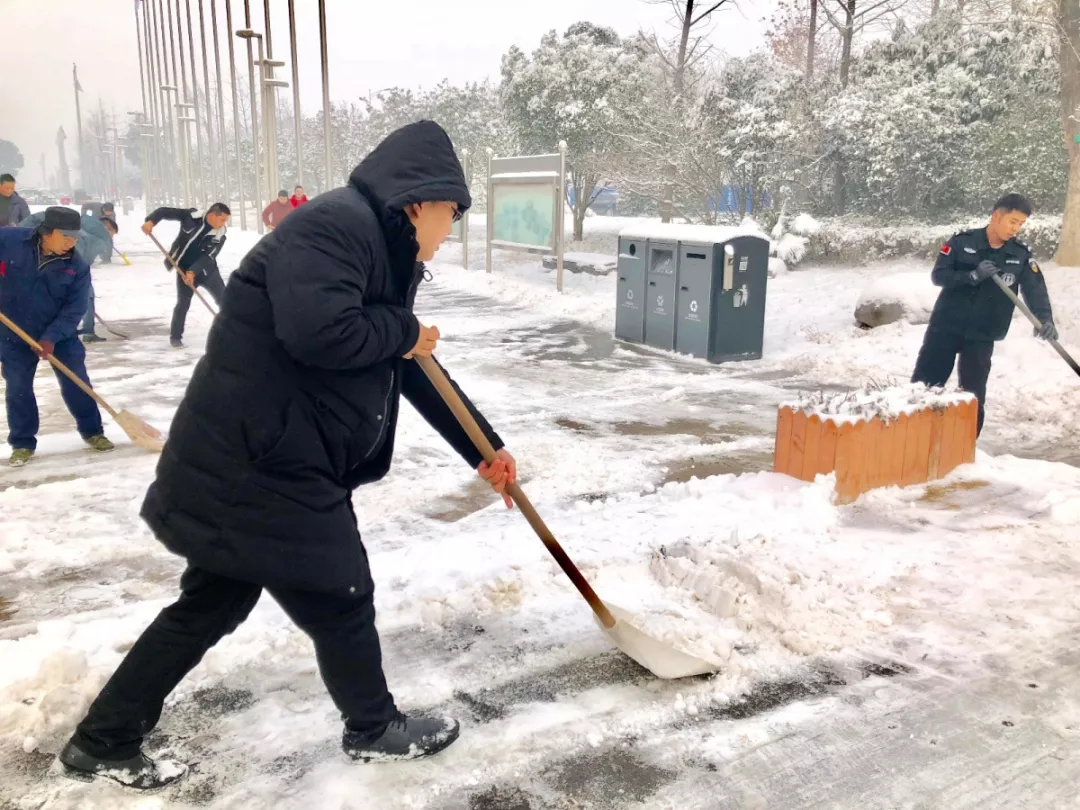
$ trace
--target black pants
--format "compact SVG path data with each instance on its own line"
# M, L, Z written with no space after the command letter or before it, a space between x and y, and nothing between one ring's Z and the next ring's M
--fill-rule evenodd
M177 273L176 277L177 299L172 318L170 330L170 338L178 340L182 338L187 315L194 293L191 287L190 288ZM219 272L216 268L207 272L195 272L194 284L196 288L203 287L210 293L215 302L220 307L225 290L225 284Z
M139 638L91 706L73 736L77 745L90 755L105 759L124 759L136 755L144 737L157 725L167 696L212 646L243 623L260 598L261 586L226 578L190 566L182 576L180 600L163 609ZM349 728L374 737L379 735L397 711L383 676L380 644L374 621L373 587L369 577L365 593L349 599L322 593L273 589L270 593L296 625L312 638L320 673L330 695Z
M958 354L959 358L958 372L960 387L978 398L978 412L977 435L981 433L984 421L987 378L990 373L994 342L965 339L962 335L941 330L928 329L918 356L911 381L932 386L943 386L951 376Z

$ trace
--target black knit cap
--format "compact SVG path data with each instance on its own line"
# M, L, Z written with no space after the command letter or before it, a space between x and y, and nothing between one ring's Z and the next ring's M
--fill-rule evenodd
M43 220L38 229L39 234L59 230L66 236L77 239L81 231L81 218L79 212L65 206L53 206L46 209Z

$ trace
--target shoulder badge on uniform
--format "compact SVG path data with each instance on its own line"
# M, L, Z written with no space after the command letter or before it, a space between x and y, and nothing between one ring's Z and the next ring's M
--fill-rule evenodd
M947 256L951 254L951 244L947 243L942 246L940 252L941 254Z
M1034 259L1030 259L1029 264L1030 268L1033 273L1040 273L1040 268L1038 264Z

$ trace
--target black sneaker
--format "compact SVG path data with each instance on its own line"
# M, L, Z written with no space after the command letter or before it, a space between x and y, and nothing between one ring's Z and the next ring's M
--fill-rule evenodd
M407 716L399 712L380 736L371 742L361 735L346 728L344 733L342 746L345 753L355 760L366 762L389 762L413 760L433 755L443 750L457 739L460 729L458 721L448 717Z
M176 348L183 348L183 344L181 338L170 338L170 343L171 347Z
M108 778L126 787L143 791L158 790L183 777L187 771L187 765L171 760L154 760L141 753L126 760L104 760L89 755L76 746L74 742L70 741L58 756L65 776L87 782L96 777Z
M85 344L97 343L102 342L106 342L106 338L98 336L93 333L87 333L82 336L82 342Z

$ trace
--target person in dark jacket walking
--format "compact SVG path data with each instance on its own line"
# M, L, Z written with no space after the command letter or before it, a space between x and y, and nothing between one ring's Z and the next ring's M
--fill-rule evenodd
M16 227L0 229L0 311L32 337L42 348L38 353L5 326L0 326L0 365L6 385L6 408L9 430L8 443L13 448L9 464L19 468L32 459L36 449L39 415L33 384L39 360L52 354L89 385L85 364L85 349L76 336L77 325L87 307L90 273L88 263L75 252L75 244L80 235L80 218L78 213L66 207L49 207L37 229ZM95 402L64 375L56 371L64 402L74 417L80 434L92 449L102 452L114 449L112 443L105 437L100 413Z
M911 380L934 387L944 385L951 375L959 354L959 385L978 399L977 433L981 434L985 416L986 387L995 342L1006 338L1016 306L989 277L996 274L1015 292L1021 291L1025 301L1043 327L1034 334L1044 340L1058 339L1044 275L1027 246L1015 238L1031 214L1031 204L1020 194L1008 194L997 201L987 227L957 233L942 247L931 275L933 283L942 288L934 307Z
M220 308L225 288L216 260L226 240L226 227L232 212L225 203L214 203L204 217L194 216L196 209L158 208L147 217L141 229L149 235L161 220L180 222L180 230L168 253L184 273L184 277L176 276L177 302L174 309L170 329L170 344L175 348L183 347L182 339L188 311L196 288L205 286ZM172 262L166 259L165 266L168 271L175 273Z
M15 190L15 177L8 173L0 175L0 227L11 226L17 226L21 221L30 216L29 206L25 201Z
M187 560L179 601L163 610L135 644L89 710L58 759L77 772L103 775L137 788L155 788L172 780L180 769L154 762L139 749L158 721L165 699L208 649L245 620L265 588L313 642L322 678L345 723L342 744L347 754L360 761L410 759L437 753L456 739L459 725L452 719L401 714L386 684L374 618L373 583L351 500L354 488L381 479L390 469L401 395L511 505L504 488L516 479L516 463L490 425L461 394L500 456L488 466L413 357L431 357L440 335L436 327L421 324L411 310L425 266L471 201L461 166L447 134L435 122L421 121L392 132L354 171L347 185L314 198L256 244L230 278L223 305L174 421L140 513L165 547Z

